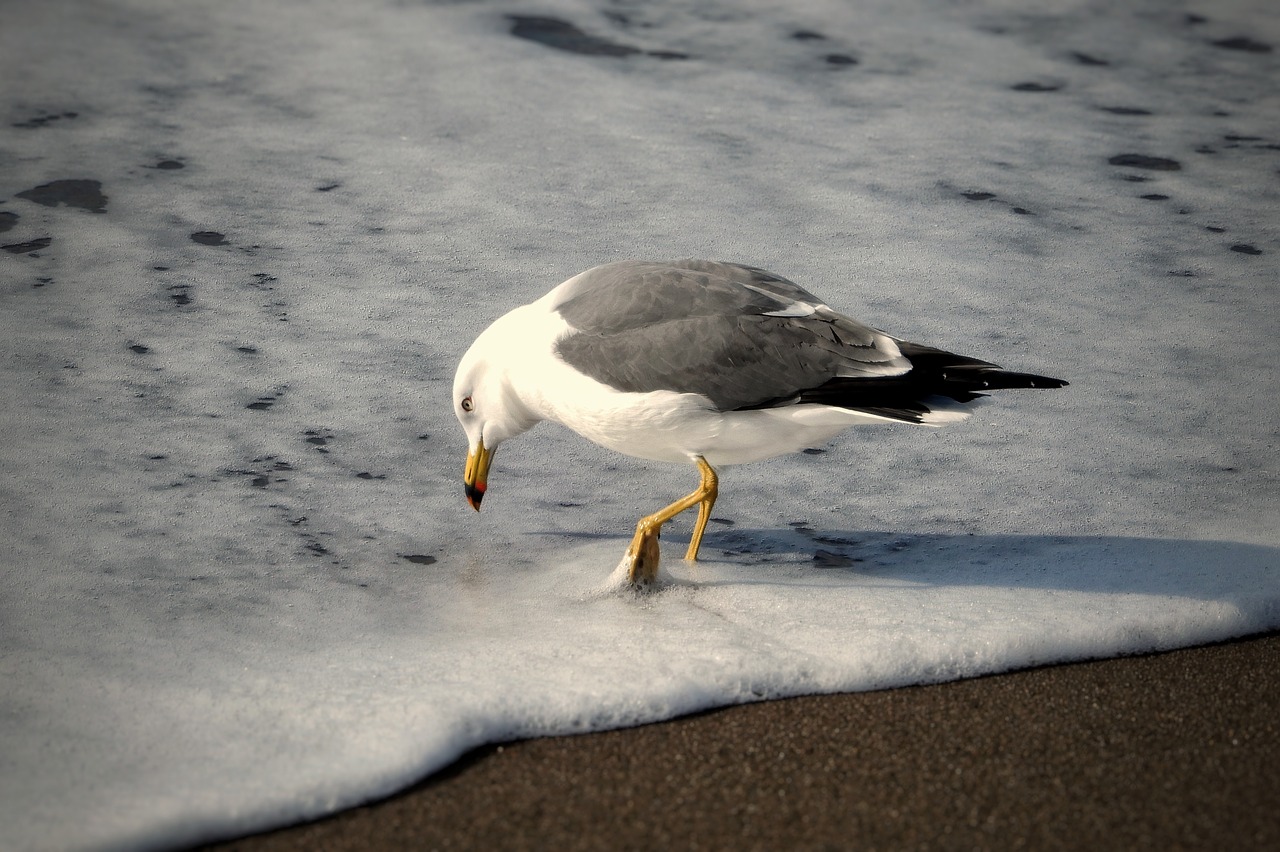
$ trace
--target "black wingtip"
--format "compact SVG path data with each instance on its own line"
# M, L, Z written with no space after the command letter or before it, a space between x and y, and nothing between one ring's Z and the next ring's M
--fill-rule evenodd
M1034 389L1048 389L1064 387L1069 384L1066 380L1033 374L992 370L982 372L982 383L983 389L990 390L1027 388Z

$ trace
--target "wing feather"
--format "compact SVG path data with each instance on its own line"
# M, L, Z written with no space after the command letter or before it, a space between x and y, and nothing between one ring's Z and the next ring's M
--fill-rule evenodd
M553 306L574 330L557 342L557 355L577 370L621 391L639 393L663 390L704 395L720 411L814 404L835 406L911 422L923 422L939 405L970 402L989 390L1014 387L1061 387L1067 382L1042 376L1003 371L995 364L898 339L830 309L812 294L792 282L757 268L709 261L684 260L667 263L628 261L597 267L565 283Z
M597 268L573 281L556 308L575 331L557 342L558 355L576 369L608 385L627 392L673 391L703 394L721 411L764 406L839 377L893 376L911 368L890 336L828 309L819 299L786 279L749 267L703 261L681 261L671 264L626 262Z

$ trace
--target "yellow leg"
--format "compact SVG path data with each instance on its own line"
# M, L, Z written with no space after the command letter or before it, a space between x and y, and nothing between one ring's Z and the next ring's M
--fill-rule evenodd
M714 469L700 456L697 461L702 477L699 492L703 495L699 503L699 513L685 558L688 561L696 561L702 538L713 507L718 495L718 478Z
M695 559L702 536L718 491L718 481L715 472L700 456L697 460L701 475L701 482L698 489L655 513L640 519L624 559L629 564L628 575L631 584L647 583L656 580L659 564L658 537L663 524L680 513L700 503L699 517L686 559Z

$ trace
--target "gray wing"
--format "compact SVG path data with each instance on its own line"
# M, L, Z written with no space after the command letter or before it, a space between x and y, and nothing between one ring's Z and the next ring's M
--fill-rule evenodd
M721 411L781 404L837 378L870 378L902 375L912 367L891 337L833 311L812 294L788 280L756 268L701 260L685 260L666 263L628 261L597 267L569 281L553 306L575 331L557 342L558 355L574 368L609 386L628 392L670 391L703 394Z

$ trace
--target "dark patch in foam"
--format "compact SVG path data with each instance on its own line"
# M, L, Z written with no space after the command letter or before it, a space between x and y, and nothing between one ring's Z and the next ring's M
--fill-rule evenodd
M1133 153L1127 153L1111 157L1108 161L1111 165L1159 171L1176 171L1181 169L1181 164L1176 160Z
M55 207L61 204L86 210L95 213L105 213L108 197L101 192L101 181L85 179L56 180L15 194L16 196L47 207Z
M15 227L20 217L19 215L11 212L0 212L0 233L6 232Z
M285 472L295 470L294 466L290 462L278 460L274 454L253 459L251 463L257 465L272 463L265 469L225 469L221 472L227 475L251 476L250 485L259 488L265 488L273 482L272 474L276 472ZM289 523L294 526L303 523L306 519L305 515L295 521L290 519ZM281 483L290 481L286 478L275 478L274 482Z
M1010 86L1011 90L1021 92L1027 92L1040 93L1057 91L1063 88L1062 84L1033 82L1023 82Z
M41 128L58 121L65 119L73 119L78 117L78 112L67 111L62 113L54 114L45 113L31 118L22 122L16 122L12 124L13 127L27 129L34 129Z
M281 388L272 394L260 396L254 402L248 403L245 407L250 410L261 411L265 411L271 409L276 401L283 396L285 389Z
M399 557L414 564L425 565L431 565L436 563L437 559L433 556L425 554L398 554Z
M1070 55L1076 62L1084 66L1099 67L1105 67L1110 65L1109 61L1098 58L1082 52L1073 51Z
M1246 52L1263 54L1272 52L1272 46L1263 42L1259 42L1245 36L1238 36L1210 42L1215 47Z
M584 55L622 57L638 54L642 52L637 48L612 42L602 38L588 34L569 22L556 18L540 16L508 15L508 19L512 22L511 34L555 49Z
M676 51L662 50L646 51L587 33L568 21L553 17L541 16L507 15L512 24L510 32L516 37L532 41L557 50L584 55L620 58L636 55L645 55L664 60L683 60L689 58L688 54Z
M214 231L199 231L191 234L189 239L199 244L209 246L220 246L229 244L224 234Z
M1145 109L1133 107L1114 106L1112 107L1101 107L1098 109L1112 114L1126 116L1142 116L1153 115L1150 111Z
M813 556L814 566L821 569L835 569L851 567L856 563L863 561L859 558L850 557L843 554L823 549L817 549Z
M26 242L0 246L0 249L15 254L34 253L49 246L52 241L52 237L42 237Z
M1249 255L1259 255L1263 253L1261 250L1252 245L1242 243L1231 246L1231 251Z

